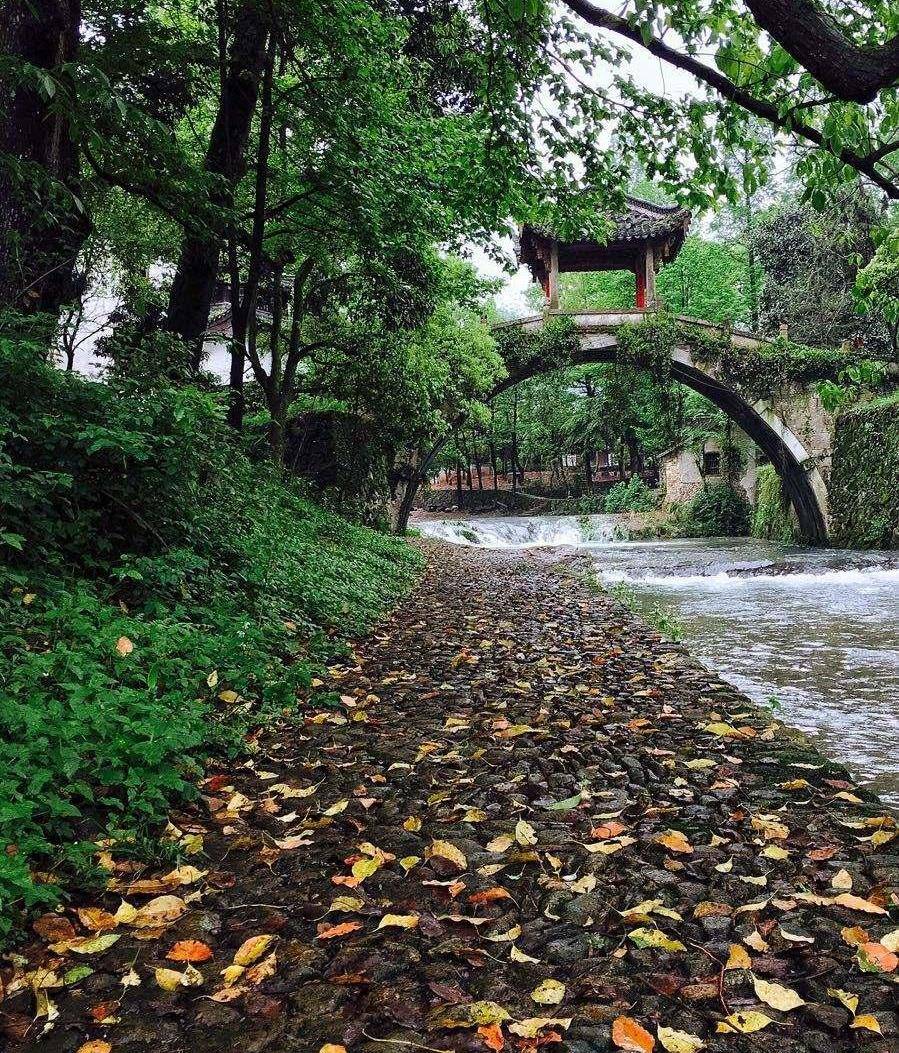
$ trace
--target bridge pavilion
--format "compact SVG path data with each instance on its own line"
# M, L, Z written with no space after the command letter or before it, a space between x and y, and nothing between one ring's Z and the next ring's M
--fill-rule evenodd
M608 270L632 270L636 276L636 292L635 307L642 310L655 304L655 273L664 264L674 259L682 247L691 219L690 211L676 206L659 205L628 196L624 212L614 217L615 228L604 243L589 239L564 241L547 231L526 224L521 228L518 245L519 261L528 266L534 279L544 288L550 310L557 310L559 305L558 274L565 272L588 272Z

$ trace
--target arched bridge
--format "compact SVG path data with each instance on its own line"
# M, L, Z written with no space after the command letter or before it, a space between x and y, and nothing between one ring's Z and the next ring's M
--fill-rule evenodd
M828 532L828 486L833 438L833 422L814 388L795 385L760 401L744 395L720 375L713 362L699 359L686 338L671 350L671 377L703 395L720 409L755 442L777 471L796 512L803 538L813 544L826 544ZM613 312L554 312L501 324L497 330L515 326L527 332L540 330L547 318L569 318L574 327L577 347L565 363L573 365L615 361L618 348L618 335L622 327L656 316L654 312L634 310ZM691 318L673 318L693 331L711 338L729 339L733 347L763 350L768 341L738 330L729 330ZM530 377L561 366L537 360L515 367L494 394Z

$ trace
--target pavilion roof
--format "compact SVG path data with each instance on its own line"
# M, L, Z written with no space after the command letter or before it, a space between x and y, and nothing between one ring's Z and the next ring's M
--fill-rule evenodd
M660 205L633 197L627 197L624 211L613 216L615 227L605 242L588 239L561 240L551 231L525 224L521 229L516 247L519 261L528 265L537 280L542 280L546 270L549 248L553 243L557 246L560 271L584 271L633 268L649 245L659 249L659 260L666 262L674 258L682 246L691 218L690 211L679 206Z

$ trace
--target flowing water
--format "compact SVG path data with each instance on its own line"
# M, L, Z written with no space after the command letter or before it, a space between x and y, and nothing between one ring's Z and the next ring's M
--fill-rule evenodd
M859 779L899 806L899 553L812 549L741 538L658 541L627 541L621 516L553 517L548 516L418 521L421 533L464 545L501 549L547 546L573 546L590 555L602 583L624 589L639 611L674 619L688 648L708 666L758 702L775 706L776 717L814 736L828 754L846 763Z

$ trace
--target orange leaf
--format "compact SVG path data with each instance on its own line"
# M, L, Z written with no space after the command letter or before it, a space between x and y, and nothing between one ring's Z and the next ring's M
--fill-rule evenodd
M173 961L198 962L207 961L213 957L213 953L210 947L201 941L189 939L176 942L169 951L166 958Z
M655 1044L655 1038L635 1020L626 1016L619 1016L614 1021L612 1027L612 1038L615 1045L624 1050L634 1053L651 1053Z
M511 898L509 893L505 888L499 887L493 887L486 890L472 894L469 898L469 901L474 904L481 904L493 902L500 899Z
M860 946L859 950L864 957L864 964L873 964L879 972L889 973L895 971L899 963L899 957L881 944L877 942L866 942Z
M477 1029L488 1048L495 1051L502 1051L505 1045L505 1040L502 1034L501 1027L497 1022L488 1026L482 1026Z
M590 832L590 838L605 840L616 837L625 831L626 827L618 822L612 821L593 828Z
M112 1047L110 1043L101 1039L94 1039L86 1042L78 1048L77 1053L111 1053Z
M317 938L322 940L340 937L362 928L362 923L358 921L350 921L331 926L326 925L320 928L318 932Z

